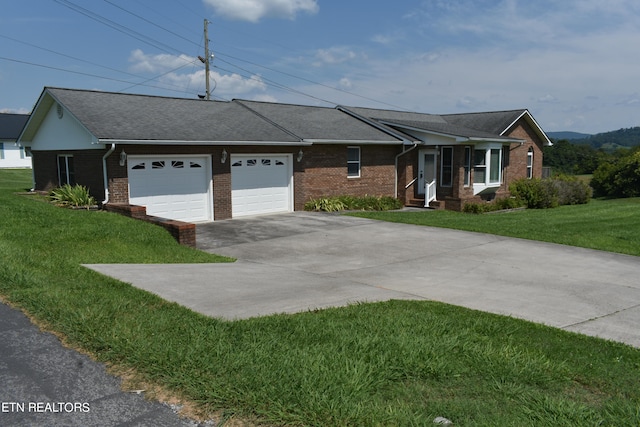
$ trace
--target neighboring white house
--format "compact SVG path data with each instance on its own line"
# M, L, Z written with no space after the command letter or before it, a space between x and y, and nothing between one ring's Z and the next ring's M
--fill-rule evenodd
M30 115L22 114L14 114L0 113L0 168L32 168L31 156L26 151L24 147L20 147L16 142L23 128Z

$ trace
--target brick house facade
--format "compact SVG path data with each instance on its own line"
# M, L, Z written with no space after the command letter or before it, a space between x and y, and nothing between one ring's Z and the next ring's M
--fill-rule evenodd
M209 194L192 203L205 203L211 212L207 220L227 219L239 215L241 202L260 214L262 203L272 211L303 210L305 202L316 198L341 195L368 195L397 197L407 205L425 205L426 184L432 182L436 189L432 205L460 211L466 202L486 200L508 195L508 185L516 179L542 176L542 147L551 143L527 110L443 116L346 107L328 108L242 101L214 102L65 89L45 88L19 141L33 152L34 180L36 190L49 190L71 180L88 187L95 198L113 205L128 205L133 200L147 200L150 206L184 203L177 195L189 193L189 175L203 180ZM153 186L154 176L171 188L164 195L162 186ZM283 196L281 206L273 206L272 199ZM270 191L279 194L270 199Z

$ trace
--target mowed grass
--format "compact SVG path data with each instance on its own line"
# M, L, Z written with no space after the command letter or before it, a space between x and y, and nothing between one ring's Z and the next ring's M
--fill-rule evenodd
M629 199L603 200L595 199L585 205L563 206L552 209L533 209L478 215L447 211L397 212L357 212L350 215L393 222L457 229L563 244L626 254L640 256L640 198Z
M14 171L0 171L0 261L0 294L65 337L67 341L122 371L134 371L139 379L159 385L197 406L200 412L272 425L313 426L429 426L440 415L460 426L592 426L596 425L635 426L640 425L640 351L624 345L575 334L527 322L433 302L396 301L228 322L206 317L153 295L81 267L80 263L119 262L208 262L226 260L178 246L162 228L102 212L72 211L53 207L30 196L16 196L13 191L28 187L28 179L14 176Z

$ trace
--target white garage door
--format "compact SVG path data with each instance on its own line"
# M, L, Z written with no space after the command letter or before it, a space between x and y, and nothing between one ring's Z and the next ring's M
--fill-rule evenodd
M281 212L288 212L292 210L292 163L290 155L231 155L232 184L232 211L234 217Z
M127 161L128 167L130 204L146 206L148 215L191 222L211 221L213 207L211 186L210 157L206 156L185 157L181 156L161 156L147 157L129 156Z

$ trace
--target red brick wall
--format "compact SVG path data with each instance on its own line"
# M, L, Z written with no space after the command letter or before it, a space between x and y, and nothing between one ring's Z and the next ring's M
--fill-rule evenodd
M296 194L297 201L296 207L312 199L328 196L350 195L355 196L395 196L395 157L402 149L398 146L382 146L360 145L360 177L347 177L347 145L315 145L303 149L304 157L300 165L301 169L296 184L302 190Z
M102 168L102 157L106 151L100 150L79 150L75 151L63 151L59 152L47 151L36 151L32 152L34 177L35 181L35 189L39 191L49 191L59 186L58 177L58 155L64 154L73 156L74 170L76 183L86 186L89 190L90 194L100 203L104 198L104 188Z
M172 146L128 146L124 149L129 155L170 154L212 154L212 162L214 201L214 220L226 219L232 217L231 204L231 181L230 158L232 154L246 154L250 153L263 154L291 154L293 159L294 187L294 210L302 210L306 201L319 197L339 195L377 195L394 196L395 168L395 155L401 151L399 146L361 146L361 176L357 178L347 178L347 145L316 145L312 146L286 146L282 147L266 146L252 146L224 147L229 156L223 165L220 160L223 147L201 146L188 146L184 147ZM110 197L111 203L128 203L126 167L119 167L117 153L113 153L108 162ZM297 157L299 150L303 150L303 159L298 163Z
M526 177L527 155L529 148L533 148L533 177L542 178L542 171L543 155L542 151L543 143L537 136L527 122L521 120L510 131L508 136L525 140L526 141L523 145L517 144L512 144L510 148L510 164L508 170L508 183Z

